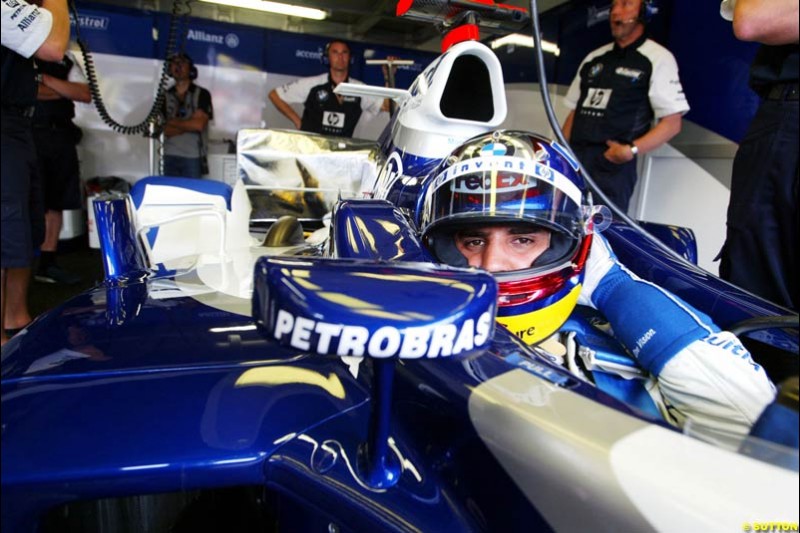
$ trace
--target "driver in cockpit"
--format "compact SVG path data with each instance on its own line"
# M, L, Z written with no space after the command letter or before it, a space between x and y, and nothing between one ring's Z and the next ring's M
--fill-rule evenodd
M450 265L479 267L495 274L499 287L498 321L531 345L539 343L559 330L578 303L596 309L607 318L614 336L651 376L647 389L665 420L681 428L689 421L698 426L744 436L775 395L775 386L734 334L720 330L710 318L666 290L635 275L618 262L607 241L592 228L592 208L584 203L582 175L559 145L534 134L508 131L477 136L453 152L439 167L425 190L419 222L426 245L439 260Z

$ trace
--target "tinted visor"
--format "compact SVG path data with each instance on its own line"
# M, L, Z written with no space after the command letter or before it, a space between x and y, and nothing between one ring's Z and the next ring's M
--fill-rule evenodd
M483 221L492 223L525 221L540 225L576 238L582 234L581 194L576 185L562 174L539 162L510 157L488 157L471 159L451 166L436 177L430 187L426 196L421 223L426 233L435 228L441 228L452 225Z

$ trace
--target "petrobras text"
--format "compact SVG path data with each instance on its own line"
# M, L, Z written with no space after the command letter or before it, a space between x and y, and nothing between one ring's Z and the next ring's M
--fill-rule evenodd
M549 183L564 193L578 205L581 201L581 194L579 188L561 173L547 166L537 162L508 156L496 156L473 158L450 166L436 177L433 184L432 190L436 190L447 182L453 181L453 192L481 193L498 192L510 192L534 183L529 178L540 179ZM492 175L478 174L488 171L500 171L519 174L515 176L500 176L492 183ZM476 175L461 179L463 175Z
M273 334L275 339L300 350L340 356L368 356L376 358L387 358L395 356L405 359L447 357L480 348L488 342L492 325L492 315L489 310L480 315L477 320L467 319L459 326L455 324L439 324L432 326L400 328L384 326L371 333L366 327L325 322L294 315L281 308L277 314ZM336 341L336 349L331 350Z

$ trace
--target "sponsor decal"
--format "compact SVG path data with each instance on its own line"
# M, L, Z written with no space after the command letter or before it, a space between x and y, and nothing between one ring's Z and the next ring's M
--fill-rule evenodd
M587 95L582 104L582 108L605 110L607 107L612 93L612 89L600 88L589 88Z
M42 14L39 10L35 8L31 11L17 23L18 29L23 32L32 26L35 21Z
M451 191L458 193L485 193L489 192L504 193L523 190L535 186L536 180L519 173L497 175L487 174L461 176L452 181Z
M727 332L723 332L713 334L703 339L703 341L713 346L715 346L727 351L751 365L756 371L761 368L752 358L750 353L741 343L738 338Z
M238 47L240 41L238 35L232 33L224 34L226 35L209 33L202 30L196 30L190 29L187 33L187 40L207 43L220 44L224 44L230 48L234 48Z
M405 359L448 357L479 348L488 342L492 324L492 315L490 311L483 313L477 320L467 319L459 326L455 324L439 324L431 326L402 328L384 326L371 333L368 329L362 326L329 323L295 315L281 308L277 314L273 335L276 340L284 342L297 349L322 354L334 354L340 356L368 356L376 358L387 358L395 356Z
M484 193L489 192L508 192L519 189L535 184L535 179L543 180L565 193L575 204L580 204L581 198L581 193L578 187L570 180L558 171L538 162L507 156L474 158L453 165L442 172L435 178L432 187L436 189L451 181L454 192ZM492 188L491 178L485 178L482 173L491 171L503 171L503 175L498 174L495 179L495 189ZM467 179L456 181L460 176L466 176ZM478 176L467 176L474 173Z
M238 35L230 33L225 36L224 41L226 45L230 48L237 48L240 42Z
M295 57L303 59L312 59L318 61L322 61L323 54L323 50L320 46L316 51L308 50L297 49L295 53Z
M588 77L590 78L594 78L595 77L601 73L603 69L603 64L601 63L597 63L591 67L588 73Z
M654 329L651 328L641 336L636 342L636 346L633 350L633 355L638 356L641 350L647 343L656 333Z
M83 15L78 15L78 23L80 29L97 30L102 30L104 31L108 29L110 25L110 18L105 16ZM75 20L72 14L70 14L70 25L75 27Z
M329 95L328 91L325 89L321 89L317 91L317 97L318 101L323 102L324 102L328 99Z
M340 112L324 111L322 119L323 126L334 128L343 128L345 121L345 114Z
M507 147L500 143L489 143L483 147L480 151L480 157L493 156L501 156L506 155L507 151Z
M382 169L378 178L375 189L379 198L385 198L396 181L403 176L404 166L399 153L395 150L390 155Z
M632 69L624 67L617 67L615 71L616 74L622 76L629 78L633 81L639 81L643 75L642 71L636 69Z

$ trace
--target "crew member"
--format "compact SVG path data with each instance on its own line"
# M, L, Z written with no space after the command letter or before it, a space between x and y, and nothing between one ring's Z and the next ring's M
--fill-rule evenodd
M623 211L627 211L637 178L636 156L654 150L674 137L681 130L681 118L689 109L679 78L677 64L672 54L662 46L647 38L644 24L653 11L652 0L613 0L609 17L613 42L590 53L581 64L565 98L565 105L572 110L563 124L563 131L584 167L605 195ZM658 123L651 128L654 116Z
M8 341L8 331L24 328L31 319L27 302L34 248L41 244L44 233L44 225L40 186L35 171L35 153L31 131L31 120L36 102L36 74L32 56L47 61L58 61L64 56L69 39L69 18L65 0L42 0L39 7L24 0L0 2L0 12L2 48L2 134L0 138L2 146L2 169L0 175L2 182L2 257L0 264L0 345Z
M345 41L335 40L327 45L324 53L330 65L329 72L315 76L303 78L274 89L269 93L269 99L281 113L289 119L297 129L314 133L347 137L351 138L361 116L365 114L371 118L378 115L382 111L388 111L388 102L378 98L335 95L333 91L338 84L343 82L362 84L362 82L349 76L351 53L349 45ZM302 119L291 104L304 104Z
M798 161L800 90L799 84L800 56L797 0L781 0L766 4L751 0L738 0L730 13L735 34L740 40L762 42L750 70L750 86L761 98L759 108L738 148L734 162L728 211L726 241L721 252L720 277L787 308L797 310L800 299L798 292L798 194L800 174Z
M37 95L37 104L33 120L35 142L40 173L43 182L45 215L45 238L42 244L38 267L34 276L37 281L51 283L74 284L80 282L80 276L62 269L56 262L58 242L63 223L63 211L82 208L79 164L76 146L81 141L82 133L79 127L73 123L75 101L86 103L91 102L91 94L85 77L73 54L68 51L60 62L36 61L40 79Z
M169 73L175 80L175 85L166 92L163 112L166 119L164 130L165 139L163 149L163 173L168 176L200 178L208 172L207 152L208 142L208 124L213 118L213 106L210 91L194 83L199 72L188 54L182 52L172 56L169 60Z

